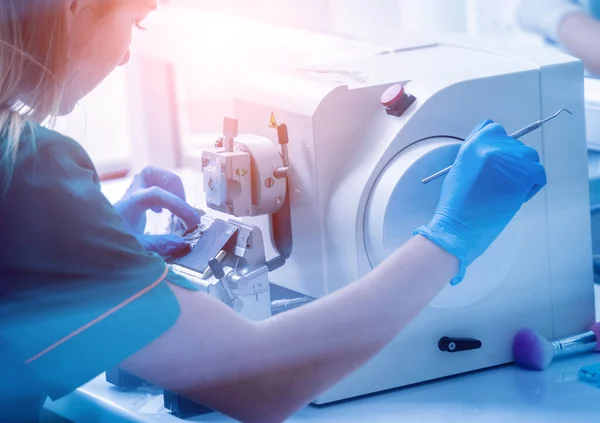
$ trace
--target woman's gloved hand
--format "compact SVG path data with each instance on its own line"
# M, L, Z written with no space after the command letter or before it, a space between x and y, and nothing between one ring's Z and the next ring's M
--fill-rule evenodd
M555 42L558 41L558 34L562 20L567 16L573 13L585 13L582 7L569 0L521 0L517 10L517 20L519 24L524 30L536 33Z
M121 200L114 204L115 209L122 217L128 231L134 235L146 250L157 253L163 256L169 256L185 250L189 247L182 237L173 234L161 235L148 235L144 234L146 223L146 211L150 210L159 213L165 208L169 210L184 221L188 227L198 226L201 217L195 209L186 203L186 198L184 189L181 179L172 172L147 166L141 173L136 175L131 185Z
M475 259L482 255L509 223L524 203L530 200L546 183L546 174L536 150L507 135L503 127L488 120L483 122L474 130L461 147L453 167L444 181L440 200L431 222L414 232L429 239L459 259L461 264L459 274L450 284L456 285L463 279L466 269Z

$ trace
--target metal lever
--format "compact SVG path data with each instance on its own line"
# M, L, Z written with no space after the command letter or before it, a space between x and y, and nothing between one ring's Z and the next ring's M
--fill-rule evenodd
M236 119L224 117L223 132L224 136L223 141L226 152L232 152L234 149L234 141L238 134L238 120Z
M565 109L561 109L553 115L549 117L542 120L537 121L519 130L510 135L511 138L518 139L526 135L541 127L545 123L553 119L557 116L564 111L572 115L574 115L569 110ZM432 175L422 180L422 184L426 184L449 172L452 169L453 165L451 165L444 169L435 173Z
M272 260L266 264L266 265L252 271L252 272L242 275L236 272L229 273L227 276L228 281L235 286L241 289L246 289L249 284L249 281L264 273L272 271L268 264L274 261Z
M224 272L223 268L221 264L218 260L213 258L209 262L209 266L213 273L213 274L219 281L228 298L229 304L234 311L238 312L242 310L244 305L242 301L233 292L226 281Z
M291 176L291 170L289 160L288 145L289 141L289 137L287 128L287 124L280 124L277 128L278 141L281 146L282 151L282 155L283 167L274 170L274 175L276 179L282 179Z

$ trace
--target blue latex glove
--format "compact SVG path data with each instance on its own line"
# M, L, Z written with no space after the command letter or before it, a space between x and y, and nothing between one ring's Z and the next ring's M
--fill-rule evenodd
M186 198L184 188L181 179L172 172L147 166L141 173L135 176L131 185L121 200L113 205L123 219L128 231L133 234L146 250L157 253L163 256L168 256L187 250L189 246L182 237L173 234L159 235L148 235L144 234L146 223L146 211L150 210L159 213L165 208L169 210L184 221L188 227L198 226L201 217L195 209L186 203Z
M460 260L460 272L450 283L455 285L461 282L468 266L477 258L482 255L504 229L525 202L529 201L546 183L546 175L544 167L539 163L539 156L535 149L526 146L521 142L507 135L503 127L489 120L481 123L461 146L453 167L444 181L440 200L431 222L426 226L420 228L414 233L424 236L455 256Z

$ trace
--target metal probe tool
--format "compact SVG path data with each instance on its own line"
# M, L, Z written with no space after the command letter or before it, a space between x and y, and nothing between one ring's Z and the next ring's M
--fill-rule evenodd
M553 115L549 117L542 120L537 121L509 135L513 138L517 139L528 134L541 127L542 125L558 116L558 115L564 111L572 115L573 113L566 109L561 109ZM444 169L439 171L432 175L422 180L422 184L426 184L449 172L452 169L453 165L451 165Z

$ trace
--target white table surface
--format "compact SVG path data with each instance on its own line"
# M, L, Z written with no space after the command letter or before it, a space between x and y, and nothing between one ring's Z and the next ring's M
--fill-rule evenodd
M583 423L600 421L600 388L578 381L577 371L581 366L600 362L600 354L591 353L554 362L545 372L533 372L522 370L512 365L441 380L319 408L306 407L287 420L293 423L307 422L348 423L370 422L385 423L422 422L433 423L504 423L508 422L521 423ZM99 377L67 397L55 403L47 403L46 407L53 412L74 422L88 423L95 422L126 423L135 422L158 423L175 423L184 421L169 414L162 406L162 395L142 390L130 391L121 391L107 384L103 377ZM218 413L196 417L187 421L212 423L233 421Z
M323 407L306 407L287 420L292 423L309 422L347 423L362 422L385 423L423 422L432 423L506 423L600 422L600 388L578 381L577 372L581 366L600 362L600 354L591 353L557 361L544 372L533 372L522 370L512 365L476 372ZM58 402L47 402L46 408L54 413L71 421L86 423L98 422L123 423L127 422L168 423L182 422L162 407L162 394L146 390L122 391L106 383L102 375ZM197 422L227 422L234 421L216 413L187 420ZM124 188L123 183L110 184L109 198L114 202L118 197L112 188ZM600 301L597 301L596 315L600 316ZM600 298L600 288L596 285L596 298Z

